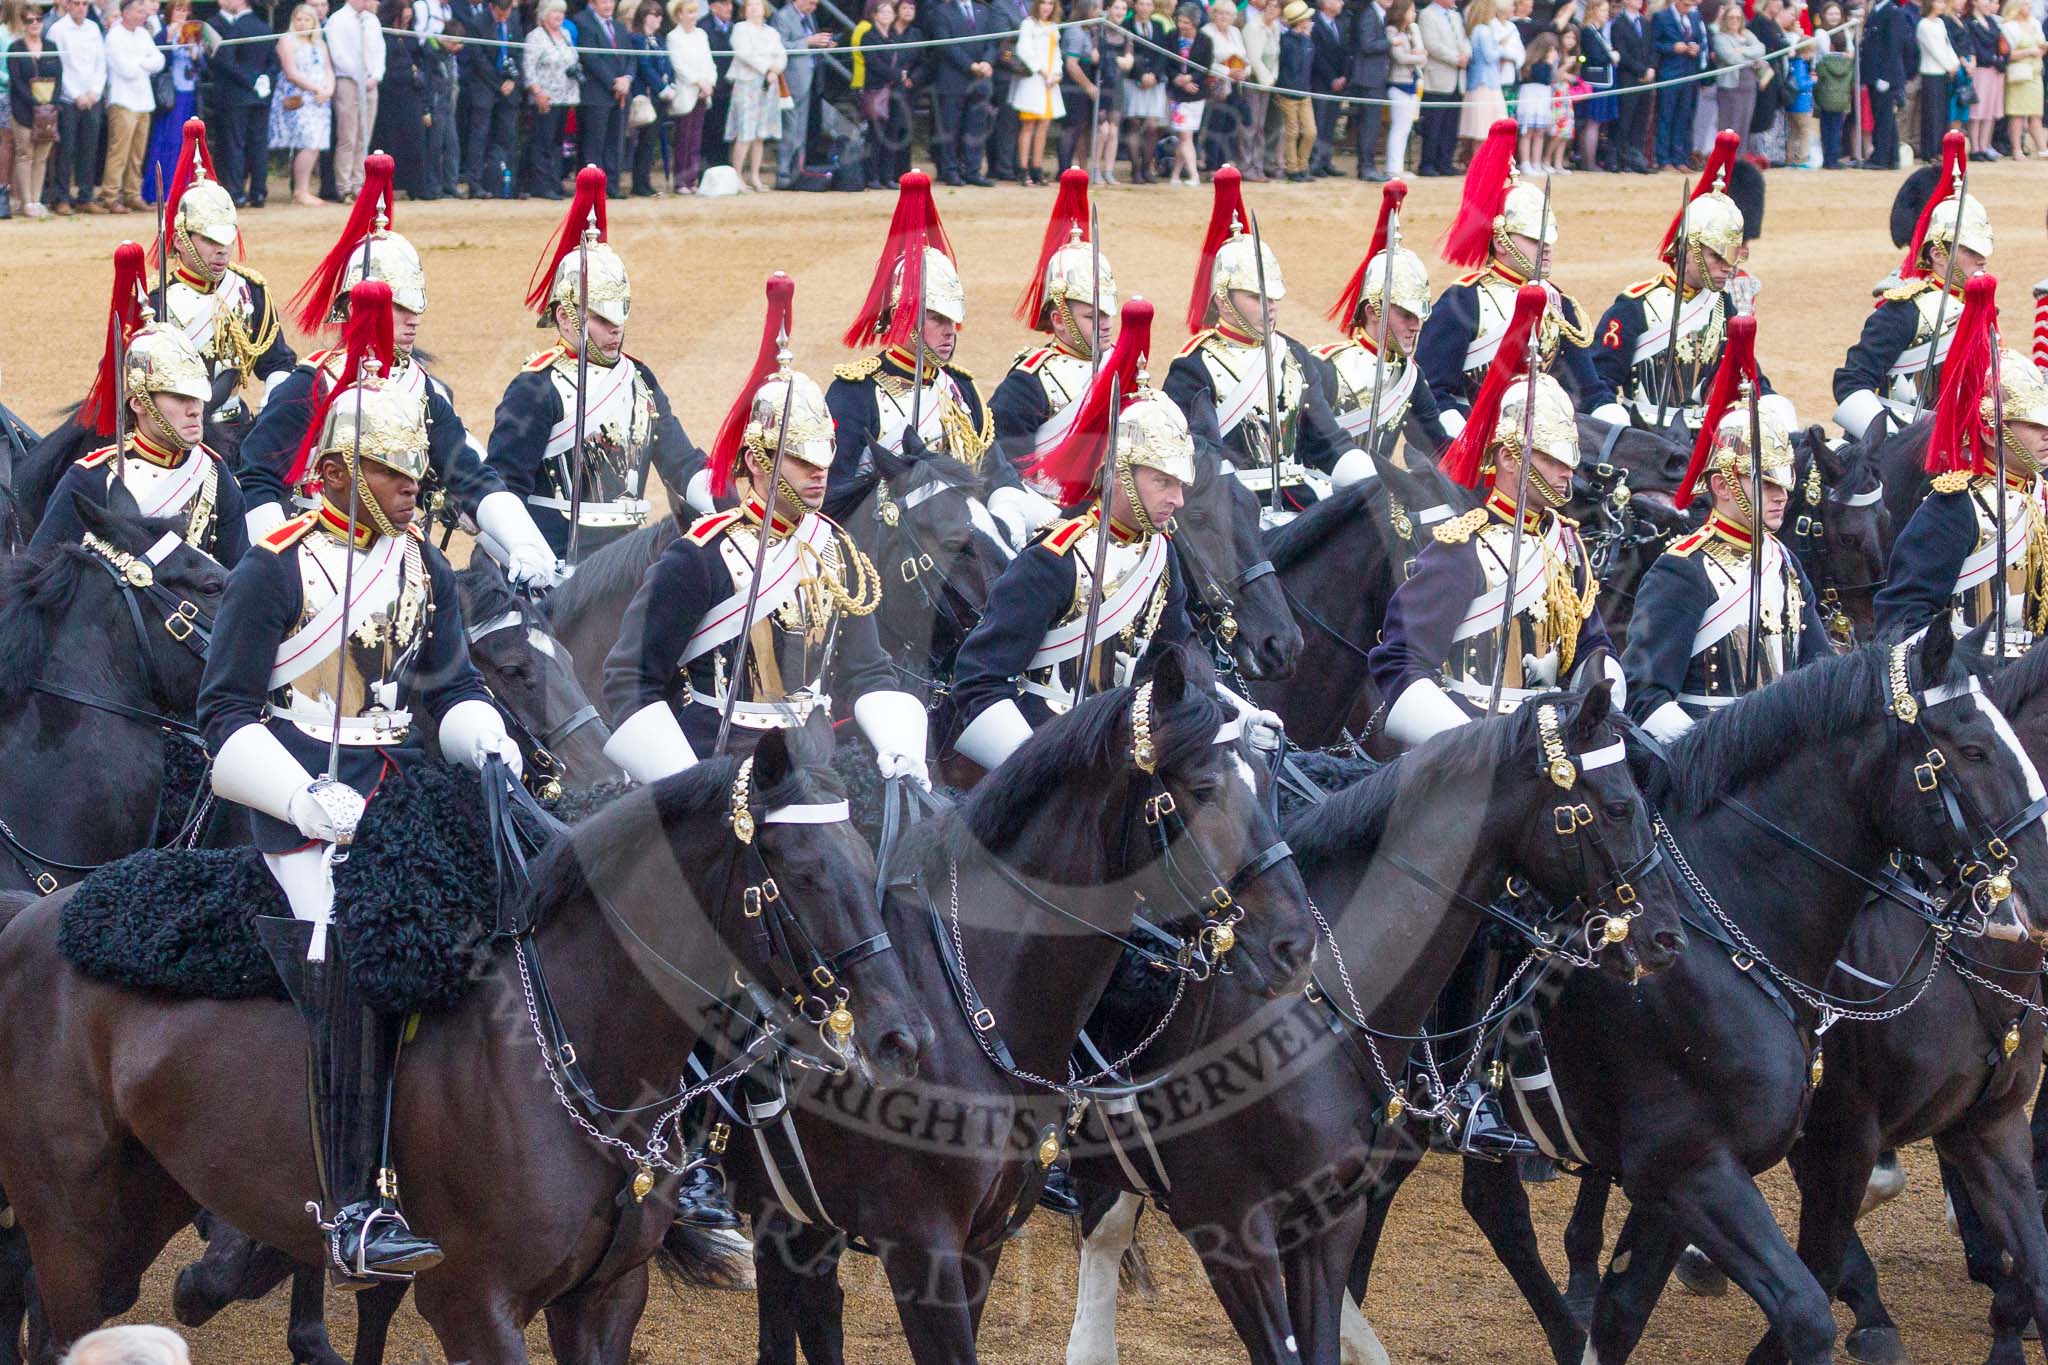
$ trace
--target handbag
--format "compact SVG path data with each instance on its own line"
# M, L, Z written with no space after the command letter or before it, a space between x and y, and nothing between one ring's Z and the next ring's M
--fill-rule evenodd
M150 81L156 112L168 112L173 109L176 101L176 89L170 63L167 59L162 70L152 75Z
M777 98L777 110L785 112L795 109L795 102L791 94L785 78L779 74L774 79Z
M47 145L57 142L59 134L58 121L58 107L53 103L39 103L33 108L30 132L30 142L35 145Z
M281 101L282 108L288 112L295 112L304 106L304 96L296 92L283 97Z
M651 98L643 93L633 95L629 103L627 125L629 129L637 130L652 124L657 121L657 115Z

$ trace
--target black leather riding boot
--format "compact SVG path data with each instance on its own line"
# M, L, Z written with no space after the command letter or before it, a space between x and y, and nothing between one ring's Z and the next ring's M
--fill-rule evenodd
M1052 1212L1070 1217L1079 1217L1083 1209L1066 1168L1059 1164L1048 1169L1038 1200L1038 1206Z
M258 930L308 1023L311 1034L311 1101L324 1202L331 1279L340 1288L360 1288L382 1280L405 1279L442 1261L440 1246L411 1232L399 1208L397 1175L389 1163L389 1116L403 1019L379 1014L364 1003L347 970L340 933L330 927L325 961L306 961L304 944L311 939L311 922L263 919ZM282 947L296 960L287 971Z
M1474 1079L1458 1089L1454 1102L1463 1115L1457 1137L1456 1150L1461 1154L1491 1161L1539 1154L1540 1148L1508 1124L1496 1094L1482 1081Z
M705 1122L710 1106L708 1101L700 1099L697 1103L699 1116L694 1138L686 1152L687 1171L678 1184L676 1221L695 1227L714 1230L737 1230L742 1222L728 1199L722 1158L730 1135L730 1126L722 1121Z

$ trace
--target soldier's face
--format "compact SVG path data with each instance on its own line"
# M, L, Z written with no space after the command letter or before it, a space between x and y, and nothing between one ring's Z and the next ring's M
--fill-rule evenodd
M1535 239L1521 234L1509 234L1508 241L1521 258L1531 263L1539 274L1549 275L1550 261L1551 248L1538 243Z
M1735 272L1735 266L1717 253L1702 247L1692 265L1690 283L1696 287L1703 285L1711 290L1718 291L1724 288Z
M420 314L404 308L394 305L393 312L395 346L401 354L410 351L415 343L420 323Z
M826 467L815 466L786 454L781 471L783 480L795 490L803 502L803 507L789 507L786 499L780 499L777 510L785 516L793 518L821 507L824 499L829 471ZM757 471L750 476L757 495L769 484L769 473Z
M152 402L158 413L185 444L189 446L198 442L203 432L204 402L200 399L178 394L160 393L138 397L133 402Z
M188 234L188 245L180 249L180 254L186 258L188 265L211 277L217 277L227 266L232 248L196 234Z
M1394 304L1388 312L1384 325L1390 349L1403 354L1412 354L1422 325L1421 320L1414 312ZM1381 334L1381 309L1368 306L1365 319L1367 335L1377 341Z
M1955 250L1955 278L1958 283L1983 273L1989 263L1985 256L1967 247L1959 246ZM1929 249L1928 255L1932 278L1938 281L1943 280L1948 275L1948 251L1944 247L1936 246Z
M1089 343L1099 352L1105 352L1113 343L1113 325L1108 313L1100 313L1090 304L1070 301L1067 306L1073 321L1077 340Z
M1750 516L1744 509L1744 499L1753 500L1754 491L1746 480L1739 493L1733 479L1726 473L1713 475L1712 492L1716 508L1722 516L1743 526L1752 525ZM1763 486L1763 503L1766 529L1774 532L1781 527L1790 498L1789 491L1767 481Z
M1280 304L1279 300L1263 299L1255 292L1247 290L1231 290L1230 295L1231 301L1238 314L1263 330L1269 331L1277 327Z
M1184 505L1185 489L1181 482L1171 475L1148 467L1138 467L1133 472L1133 481L1147 517L1153 526L1162 526Z
M605 363L615 363L621 354L624 329L622 325L606 321L592 312L588 318L587 334L591 352L594 357L601 357ZM566 336L573 348L578 332L575 324L567 327ZM568 317L570 310L564 309L564 315Z
M923 333L925 345L929 353L942 362L950 362L957 347L959 324L933 311L927 311L924 320Z
M2009 422L2006 428L2026 452L2034 467L2036 473L2048 467L2048 426L2027 422Z

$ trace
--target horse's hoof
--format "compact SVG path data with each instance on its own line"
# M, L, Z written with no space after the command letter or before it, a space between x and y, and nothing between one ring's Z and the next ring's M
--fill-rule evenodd
M199 1268L196 1264L181 1269L176 1277L173 1296L174 1317L182 1325L195 1328L205 1325L222 1307L208 1297L199 1286L197 1272Z
M1851 1332L1845 1342L1845 1352L1850 1359L1866 1365L1909 1365L1909 1358L1896 1327L1885 1326L1857 1329Z
M1688 1246L1681 1255L1674 1270L1675 1276L1685 1289L1696 1296L1717 1298L1725 1295L1728 1287L1727 1276L1697 1247Z

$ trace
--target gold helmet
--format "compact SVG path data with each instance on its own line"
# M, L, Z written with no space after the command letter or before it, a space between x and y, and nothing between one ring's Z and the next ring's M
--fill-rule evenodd
M1413 314L1419 319L1426 320L1431 312L1432 296L1427 266L1418 255L1404 247L1395 247L1375 255L1366 265L1360 288L1360 303L1378 308L1384 299L1391 299L1392 305Z
M1276 302L1285 299L1286 292L1279 262L1269 246L1255 242L1240 220L1233 220L1231 236L1217 249L1212 267L1211 290L1219 310L1228 307L1228 294L1235 289L1257 296L1261 294L1260 258L1263 258L1264 297Z
M1521 236L1545 245L1555 245L1558 240L1558 228L1556 212L1545 213L1544 194L1541 186L1528 183L1516 178L1507 190L1501 213L1495 223L1496 238L1502 240L1510 236Z
M428 468L428 439L424 406L417 397L393 385L381 375L379 363L373 358L362 361L363 376L355 383L336 392L327 410L318 447L319 455L341 455L354 473L356 455L420 480ZM375 508L374 499L365 498L365 506ZM380 525L387 535L393 533L389 525Z
M1089 242L1088 171L1073 166L1061 173L1059 187L1031 278L1016 308L1016 317L1031 328L1051 333L1058 342L1084 358L1094 354L1096 338L1093 327L1086 336L1070 314L1073 304L1094 305L1100 318L1113 316L1119 306L1112 267L1096 245Z
M1959 245L1989 260L1993 252L1994 236L1988 213L1983 204L1974 195L1960 194L1938 203L1930 210L1924 244L1929 245Z
M1101 257L1099 285L1096 278L1097 250L1082 238L1077 227L1067 241L1053 253L1046 265L1043 278L1043 299L1053 305L1078 303L1097 304L1104 314L1114 313L1118 309L1117 288L1112 267L1106 257Z
M608 243L598 240L595 228L586 228L581 244L567 252L557 266L549 295L550 313L564 304L574 309L583 305L581 285L585 270L584 258L587 253L588 305L591 315L614 325L624 326L628 319L631 297L630 280L622 260Z
M1575 470L1581 462L1575 407L1565 390L1551 374L1538 372L1534 381L1534 413L1532 439L1535 450ZM1532 389L1527 378L1515 378L1507 386L1494 427L1492 442L1510 455L1520 452L1523 435L1524 412Z
M817 468L830 468L835 454L835 424L818 384L807 375L784 368L755 388L742 441L748 461L763 471L770 470L787 402L787 435L784 444L785 455ZM781 355L786 367L787 352Z
M923 289L925 309L957 324L964 324L966 320L964 284L952 260L942 252L927 245L923 251ZM892 274L888 305L892 312L902 304L904 266L899 259Z
M1152 468L1191 486L1196 480L1194 445L1187 421L1180 408L1149 385L1149 377L1141 356L1137 375L1136 396L1124 406L1117 423L1119 466Z
M175 244L182 249L188 246L191 237L198 236L223 246L233 246L238 239L237 213L231 195L219 182L205 176L201 169L179 199L172 228Z
M1707 472L1728 475L1737 486L1739 500L1749 512L1747 491L1756 469L1750 455L1751 437L1750 415L1746 405L1737 404L1725 412L1715 427L1714 447L1707 461ZM1757 420L1762 442L1762 478L1767 482L1788 492L1795 488L1795 458L1789 428L1783 423L1778 406L1759 398Z
M340 322L345 315L345 304L354 286L367 279L382 281L390 286L394 305L416 315L426 312L427 302L426 282L420 256L408 239L388 229L381 211L369 241L366 266L364 244L358 243L350 253L329 321Z
M1744 239L1744 221L1740 208L1718 183L1715 188L1691 201L1686 210L1685 223L1688 241L1714 254L1731 266L1736 264Z
M2048 426L2048 377L2023 354L2006 349L2000 356L2000 382L2003 420L2008 424L2019 422ZM1988 422L1994 415L1986 399L1983 414Z
M142 311L142 327L127 340L123 370L125 392L131 395L167 393L205 401L211 397L211 378L204 358L180 331L160 328L146 305Z

